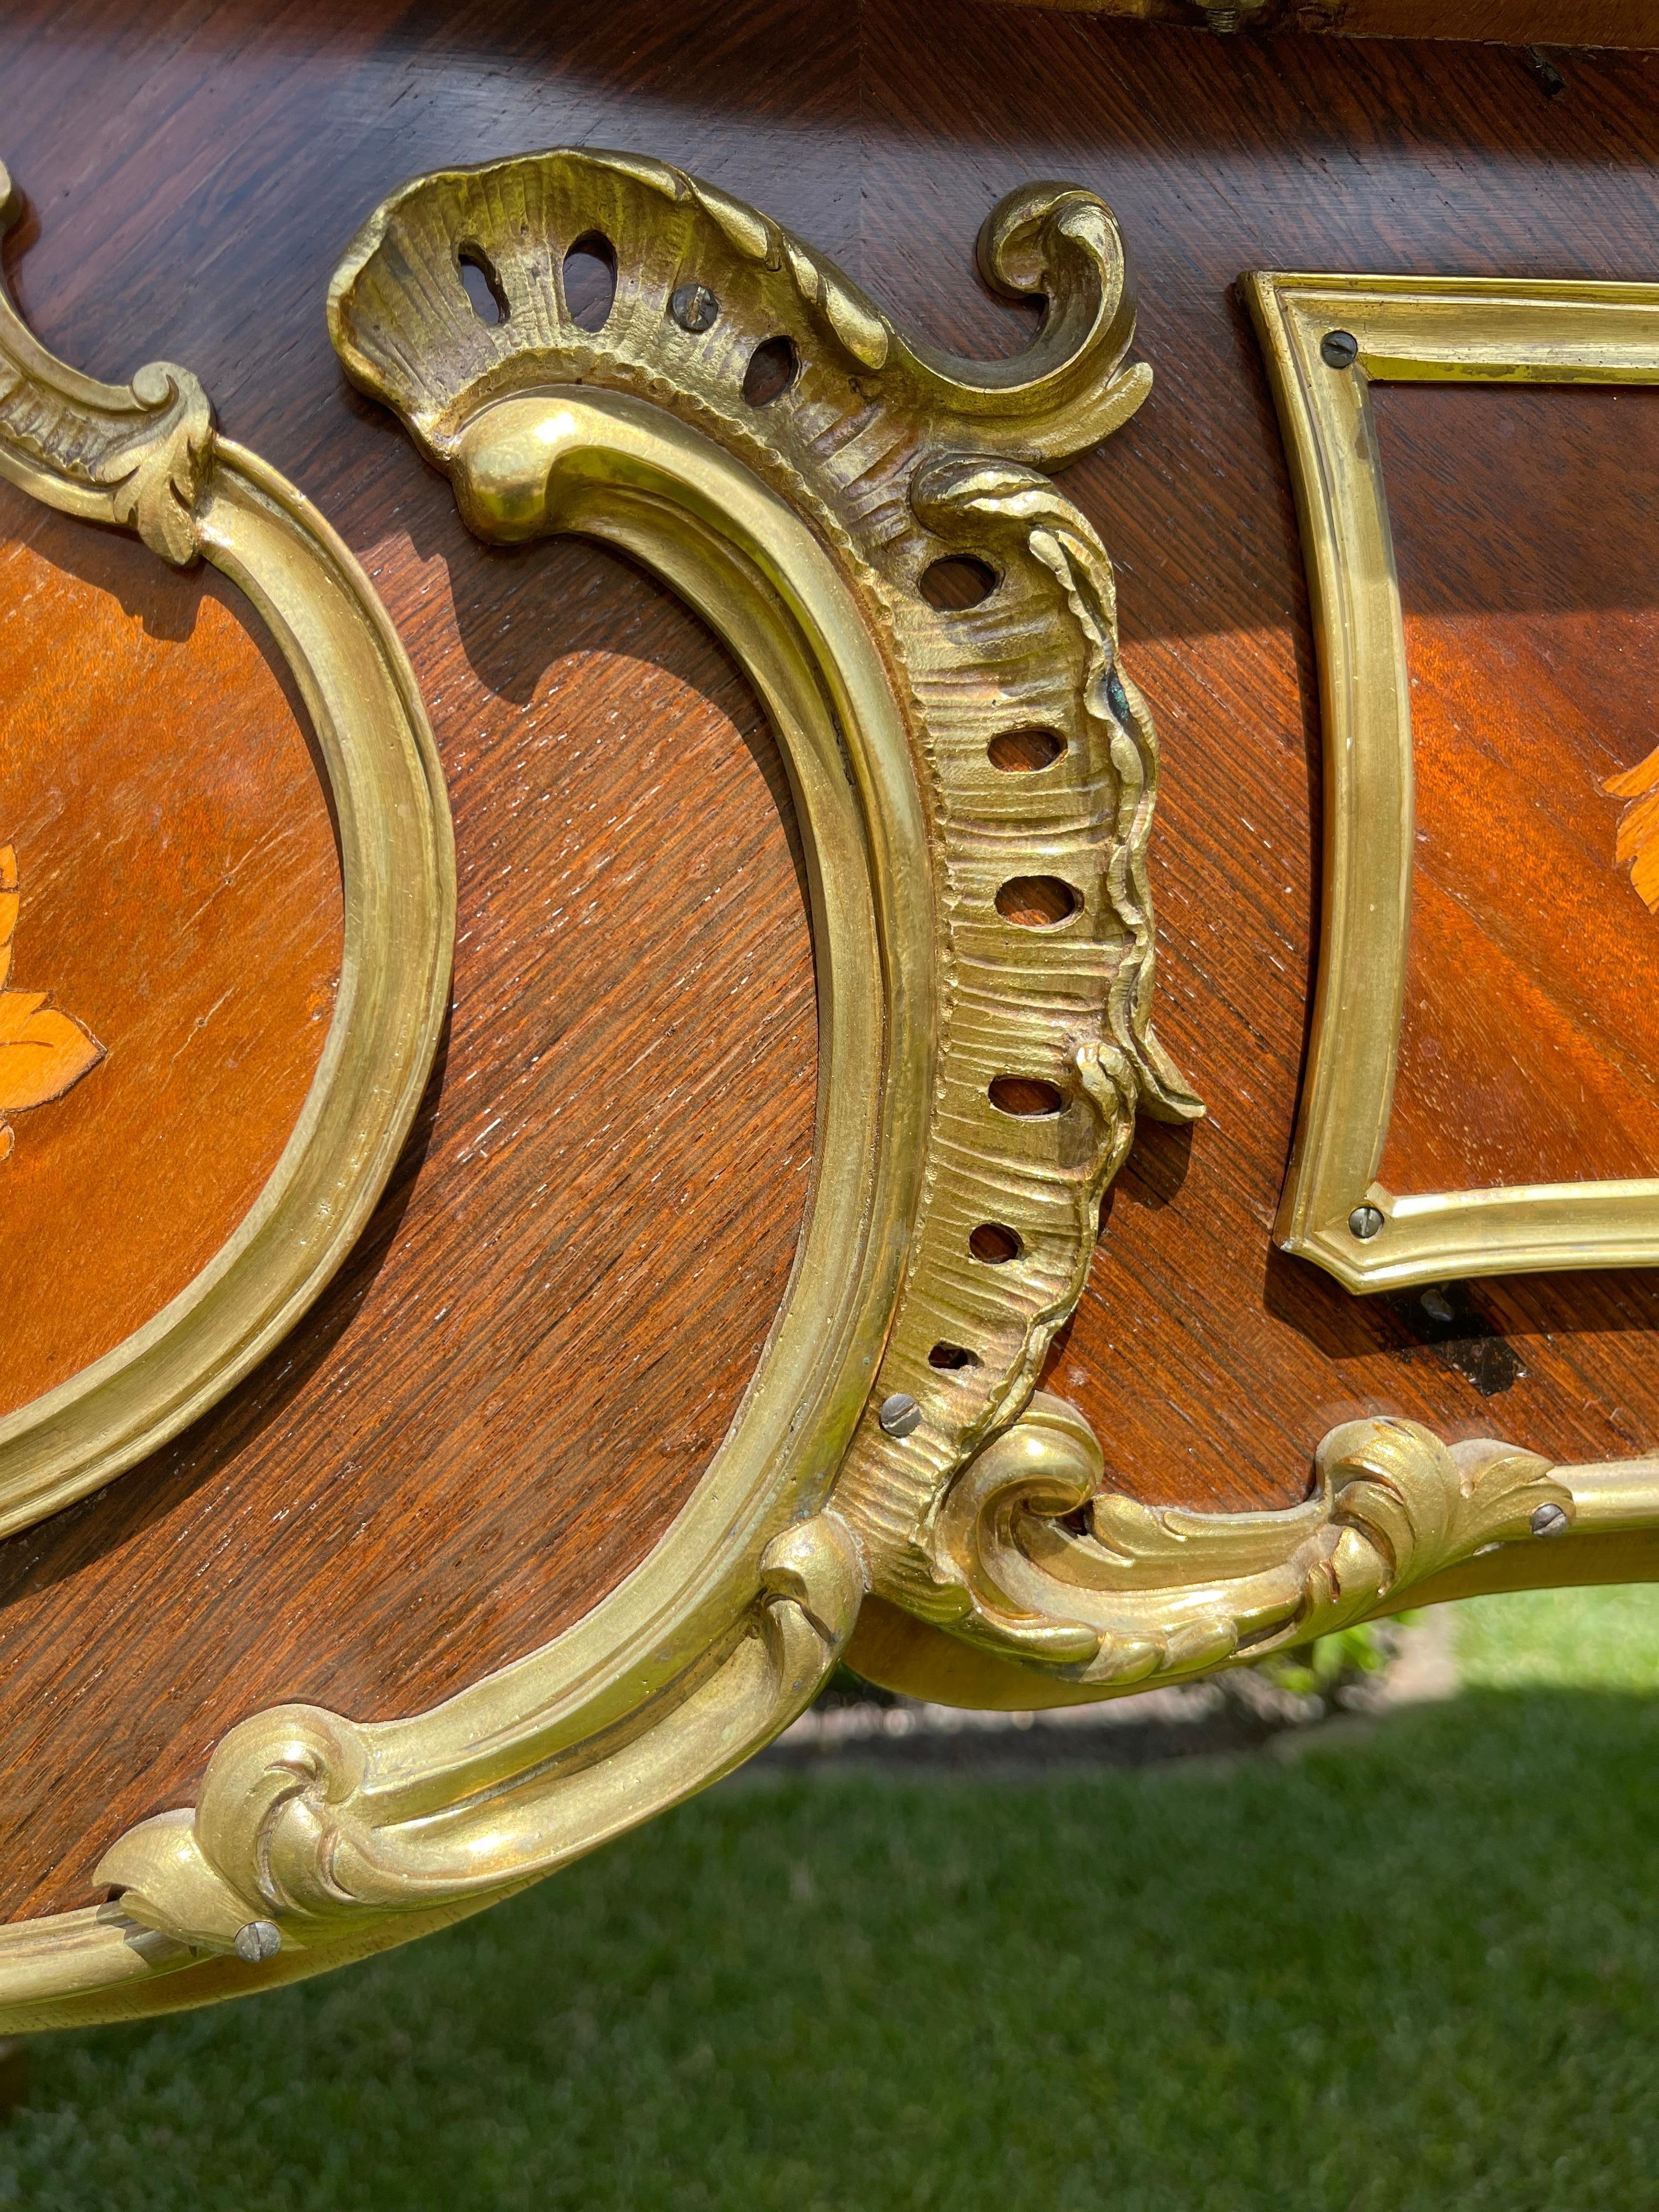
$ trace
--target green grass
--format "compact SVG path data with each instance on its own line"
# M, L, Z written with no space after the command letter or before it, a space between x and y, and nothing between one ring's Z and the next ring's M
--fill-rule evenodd
M1457 1618L1457 1661L1464 1682L1505 1689L1545 1687L1632 1692L1650 1696L1659 1692L1659 1587L1636 1586L1601 1590L1549 1590L1514 1595L1463 1606Z
M160 2024L40 2039L33 2106L0 2132L0 2201L40 2212L869 2212L932 2205L958 2212L1647 2212L1659 2187L1659 1591L1532 1595L1469 1608L1462 1628L1469 1686L1455 1703L1392 1717L1368 1743L1303 1759L1006 1784L819 1778L732 1784L507 1907L403 1954L262 2001Z

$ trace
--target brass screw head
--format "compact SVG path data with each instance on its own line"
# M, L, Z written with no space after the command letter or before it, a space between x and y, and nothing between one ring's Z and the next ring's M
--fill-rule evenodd
M257 1918L241 1927L234 1937L234 1948L239 1957L248 1963L258 1964L277 1954L283 1946L281 1929L271 1921Z
M710 289L700 283L689 283L678 288L671 297L670 312L675 322L684 330L692 334L700 334L711 328L720 314L719 302Z
M878 1409L878 1421L884 1432L890 1437L902 1438L911 1434L920 1424L921 1417L921 1409L916 1401L906 1393L894 1393L884 1399Z

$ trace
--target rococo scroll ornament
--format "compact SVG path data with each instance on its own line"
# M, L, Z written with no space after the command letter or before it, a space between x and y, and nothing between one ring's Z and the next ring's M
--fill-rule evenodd
M299 1977L401 1941L505 1896L727 1771L804 1709L845 1651L881 1678L974 1702L1041 1704L1098 1697L1206 1670L1446 1587L1470 1565L1495 1587L1554 1537L1553 1555L1659 1511L1651 1469L1559 1470L1501 1445L1443 1445L1407 1424L1358 1423L1327 1441L1315 1498L1287 1514L1161 1514L1103 1494L1101 1449L1076 1411L1035 1389L1047 1348L1083 1289L1103 1191L1130 1145L1138 1111L1186 1121L1202 1112L1153 1034L1154 937L1147 860L1158 763L1152 718L1119 660L1110 561L1092 526L1044 473L1110 433L1145 396L1116 224L1094 193L1060 184L1024 187L992 211L979 245L988 281L1046 305L1042 336L1018 360L975 365L911 343L840 271L763 216L656 161L567 149L417 179L376 210L345 253L328 301L332 340L354 383L397 412L477 534L497 544L579 531L652 568L720 633L769 711L791 780L810 880L819 1003L820 1092L814 1180L790 1284L743 1402L690 1500L639 1567L564 1633L424 1713L391 1722L295 1705L250 1715L216 1747L193 1801L112 1837L98 1872L109 1903L0 1932L0 2004L19 2027L155 2011ZM602 316L567 294L566 268L586 257L615 277Z

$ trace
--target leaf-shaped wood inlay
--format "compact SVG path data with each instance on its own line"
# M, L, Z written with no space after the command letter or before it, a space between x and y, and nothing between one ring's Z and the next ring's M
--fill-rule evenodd
M1602 787L1610 795L1632 801L1622 813L1617 829L1615 855L1617 864L1632 863L1631 879L1634 889L1650 911L1659 912L1659 751L1658 748L1634 768L1606 781Z
M105 1056L105 1048L78 1020L47 1004L47 993L8 989L20 902L15 850L0 848L0 1162L10 1155L15 1139L4 1115L40 1106L63 1096Z

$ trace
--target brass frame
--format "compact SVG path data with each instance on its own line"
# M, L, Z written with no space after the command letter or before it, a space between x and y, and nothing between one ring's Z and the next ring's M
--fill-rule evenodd
M56 362L26 329L0 285L0 474L37 501L70 514L135 529L151 550L177 567L204 557L239 586L265 621L301 690L332 787L345 902L341 978L325 1047L297 1123L259 1196L223 1246L180 1294L108 1354L0 1420L0 1536L92 1492L166 1442L232 1388L290 1328L325 1286L368 1218L404 1142L429 1071L447 1003L454 908L453 845L441 771L416 683L397 636L353 555L305 498L257 457L216 434L208 398L189 373L162 363L142 368L128 389L101 385ZM0 166L0 234L20 216L22 203Z
M1395 1194L1377 1181L1391 1109L1406 979L1413 846L1412 734L1405 643L1382 464L1369 396L1372 381L1649 384L1659 382L1659 286L1607 283L1251 273L1241 280L1261 342L1291 463L1312 601L1324 732L1325 836L1322 924L1310 1048L1293 1150L1274 1231L1282 1249L1317 1263L1354 1292L1493 1273L1659 1264L1659 1178ZM1358 341L1352 367L1328 366L1320 345L1334 330ZM1382 1227L1361 1240L1349 1219L1361 1207L1376 1208Z

